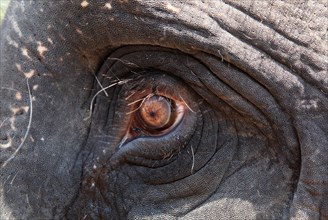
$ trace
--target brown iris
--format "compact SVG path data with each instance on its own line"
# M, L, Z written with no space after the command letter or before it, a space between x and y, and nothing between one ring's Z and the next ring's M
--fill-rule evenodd
M170 122L171 116L171 110L172 112L171 104L169 100L161 96L153 95L155 96L149 97L151 98L146 98L140 107L139 112L141 118L146 126L153 129L160 129L164 127Z
M131 112L134 116L131 121L130 128L128 132L125 137L128 141L141 136L152 136L163 135L168 133L179 124L184 115L185 111L185 105L180 102L158 94L149 94L137 102L134 103L135 110Z

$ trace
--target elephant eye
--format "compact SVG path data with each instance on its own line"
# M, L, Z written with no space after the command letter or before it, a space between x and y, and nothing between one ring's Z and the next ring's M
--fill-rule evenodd
M134 115L132 119L128 136L131 139L135 138L139 136L153 136L164 135L169 132L173 130L179 123L183 117L185 108L184 104L169 98L165 96L153 94L149 94L137 102L134 107L135 108L132 112Z

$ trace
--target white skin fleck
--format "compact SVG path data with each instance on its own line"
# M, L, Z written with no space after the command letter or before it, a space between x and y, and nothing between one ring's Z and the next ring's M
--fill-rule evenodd
M39 54L43 59L44 57L44 53L48 51L48 49L44 46L41 44L43 43L38 41L38 43L37 41L38 45L37 49L39 53Z
M90 4L85 0L81 3L82 8L83 7L84 8L88 6Z
M303 210L299 209L298 208L295 214L294 213L293 219L310 219L308 214Z
M47 39L49 43L53 44L53 42L51 38L49 38Z
M39 85L35 85L31 88L35 91L38 89Z
M10 125L12 130L16 131L17 129L15 125L16 121L16 117L17 113L18 113L22 110L26 112L28 112L29 108L29 106L22 106L17 108L13 107L12 106L11 110L13 114L11 118L9 119Z
M32 60L30 56L29 57L27 48L23 47L22 49L21 47L22 55L27 57L28 59Z
M9 120L11 128L13 131L16 131L17 129L15 125L16 119L15 115L13 116L9 119Z
M12 138L7 132L6 136L7 138L6 143L0 143L0 149L3 149L8 148L12 146ZM1 128L5 123L7 120L11 123L13 123L9 120L12 118L8 118L1 122L0 124L0 130Z
M25 77L27 78L31 78L35 73L34 69L33 71L32 69L31 71L24 73Z
M29 106L22 106L21 109L22 109L27 113L29 110Z
M40 137L42 138L39 140L44 141L45 140L44 137Z
M28 72L23 72L21 66L21 65L16 63L16 65L15 63L16 67L18 70L19 71L23 73L24 73L25 77L29 79L30 78L33 76L34 76L35 72L35 70L31 70Z
M14 108L16 107L11 108L11 112L12 111L14 115L18 113L20 110L25 110L23 111L28 112L29 108L29 106L20 106L22 107Z
M7 143L3 144L1 142L0 146L0 149L4 149L8 148L12 146L12 138L8 135L7 134L8 140L7 138Z
M81 30L78 28L76 28L76 32L80 34L81 36L83 34L82 30Z
M17 71L22 71L21 66L21 65L17 63L15 64L17 69L19 70Z
M169 3L166 5L166 6L168 10L169 10L175 13L179 13L180 12L180 8L178 8L174 6Z
M15 96L16 100L22 100L22 96L21 92L16 92Z
M318 105L320 101L321 100L315 99L310 100L312 99L308 100L301 100L299 106L299 108L308 109L317 109L318 107Z
M106 3L105 5L105 9L106 8L110 10L112 9L111 3Z

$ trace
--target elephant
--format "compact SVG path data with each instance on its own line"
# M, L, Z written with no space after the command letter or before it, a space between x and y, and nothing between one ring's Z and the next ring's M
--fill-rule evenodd
M56 1L12 0L1 28L0 159L0 219L328 219L328 139L327 6L326 1L214 0L169 0L165 1L145 0L60 0Z

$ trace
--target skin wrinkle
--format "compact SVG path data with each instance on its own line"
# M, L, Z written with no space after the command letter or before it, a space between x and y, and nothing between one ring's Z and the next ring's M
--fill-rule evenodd
M186 187L188 188L185 188L185 192L189 194L191 194L189 193L194 194L198 192L194 190L191 190L191 188ZM182 214L180 209L179 211L181 214L176 213L176 214L173 215L177 216L182 216L184 215L182 211ZM192 210L196 208L199 205L191 207L187 210ZM173 192L171 196L178 196L174 193ZM190 177L186 177L185 181L186 180L189 180L187 179L192 177ZM189 187L194 187L194 186L188 184ZM201 200L203 200L204 203L206 200L206 198ZM198 181L189 181L192 182L200 182ZM204 172L206 172L206 169L203 169ZM182 187L177 187L177 189L179 189ZM198 190L200 187L202 186L198 186ZM209 184L206 185L210 186ZM200 205L203 203L198 204ZM212 159L214 156L213 154L213 156ZM187 202L186 204L188 204Z
M260 17L254 13L252 13L251 9L250 9L254 3L254 0L251 5L247 10L245 6L241 4L239 6L238 2L226 0L224 0L224 3L238 10L242 13L261 23L262 24L266 25L268 28L278 33L288 40L291 41L299 46L304 47L308 46L303 42L302 43L299 39L288 36L288 33L285 33L280 30L272 25L272 23L269 23L261 17ZM271 12L273 4L271 3L268 10L269 11ZM271 13L270 13L268 17L270 17ZM266 4L267 4L267 2L263 3Z
M205 54L202 54L195 56L199 59L207 66L209 66L210 70L224 82L228 85L241 96L249 101L255 105L260 112L262 112L269 121L270 125L267 125L268 129L267 132L272 132L270 127L273 126L273 129L277 130L277 128L283 129L282 134L285 138L285 139L289 146L289 150L291 151L291 155L289 156L289 160L296 160L292 158L294 158L300 154L294 150L297 149L298 143L296 135L294 130L290 126L291 123L288 115L284 111L283 109L280 109L279 105L272 95L264 88L260 85L256 85L252 78L247 78L247 75L241 75L239 71L235 70L231 67L229 69L224 65L219 62L213 57L211 57ZM251 82L255 84L252 88L254 88L254 92L248 90L246 86L250 86ZM261 99L257 98L253 98L259 93L262 95ZM261 126L260 129L266 128ZM237 77L233 78L234 74Z
M107 104L99 105L102 107L96 107L94 115L96 115L100 118L104 118L107 120L101 120L93 119L92 122L89 135L88 139L92 143L87 143L87 148L86 150L90 151L90 144L92 147L94 141L98 142L99 141L104 141L111 144L111 146L107 146L102 144L96 148L88 158L92 159L96 159L96 155L98 156L97 163L105 164L108 159L108 155L112 155L115 149L112 149L112 146L114 146L119 142L122 135L121 133L122 129L125 125L122 120L121 128L116 130L114 125L112 128L109 124L118 124L113 122L121 119L121 117L114 117L118 103L116 102L118 94L119 94L120 90L118 87L113 87L110 91L106 91L110 94L112 94L111 100L109 103L107 97L103 97L101 96L97 97L96 103L99 102L101 103L106 102ZM99 132L105 132L103 138L95 137L95 135L99 135ZM93 127L99 127L96 129L91 129ZM102 151L106 150L105 155ZM105 131L110 131L108 133ZM87 166L88 164L84 165Z
M251 110L248 109L253 108L248 105L249 104L241 101L243 100L239 100L239 103L234 100L230 97L236 97L233 93L229 95L230 91L226 89L222 83L219 87L219 85L213 85L206 83L202 85L202 79L205 82L212 81L207 79L209 76L206 79L205 75L209 75L207 68L203 68L203 71L198 71L201 73L201 77L194 74L198 79L200 83L201 84L197 83L198 87L202 87L205 85L209 90L210 91L216 91L214 95L225 101L227 104L239 111L243 114L250 111ZM250 112L249 114L256 122L260 124L264 124L263 126L265 127L266 120L262 116L262 120L256 119L261 116L255 110L255 114L254 112ZM176 72L179 70L175 69L173 70L167 69L167 66L155 64L158 61L154 60L153 59L152 64L152 65L162 69L168 72ZM120 58L121 59L136 59L133 57L138 57L139 55L132 52L133 53L128 53ZM184 65L187 69L188 67L187 72L189 68L193 68L194 67L190 64L191 60L192 59L188 58L186 59L190 59L188 65ZM117 67L113 66L112 71L115 69L120 69L123 67L119 66ZM145 66L148 64L142 63L141 63L137 65L141 66L143 65ZM151 57L155 57L153 51L151 56ZM170 63L174 63L175 61L171 60L173 61L169 61ZM149 49L143 49L145 52ZM162 57L163 55L159 54L158 56ZM217 90L221 90L225 92L220 92ZM247 107L240 107L244 105ZM193 84L192 81L189 83ZM218 89L213 89L215 87ZM146 61L149 62L149 60ZM181 59L183 58L178 58Z
M236 36L242 41L251 45L267 54L274 60L278 62L283 64L293 72L304 72L304 78L309 79L308 82L319 87L322 85L317 82L323 79L317 78L319 79L314 80L313 76L317 75L316 73L325 69L325 65L317 66L324 61L318 54L314 52L310 52L305 46L299 47L295 47L295 42L291 41L287 37L287 39L280 35L281 34L273 31L268 27L263 27L262 22L254 25L255 21L250 18L246 16L245 22L242 26L236 19L236 24L229 22L230 17L235 16L237 20L242 16L237 14L232 13L223 18L217 18L211 15L212 19L221 24L225 25L220 25L223 29ZM281 49L280 51L271 48L273 47L268 47L268 42L278 42ZM303 62L298 62L301 60L301 56L307 56L311 59L306 59L307 64ZM255 33L255 32L251 30L261 30L266 34ZM290 54L299 54L299 56L297 57L290 56ZM251 27L252 29L247 31L246 27ZM289 52L284 54L284 50ZM292 49L295 52L291 52Z
M308 40L309 40L307 32L303 30L303 39L299 39L296 35L293 36L293 32L285 31L293 25L295 25L299 21L305 20L304 24L298 24L299 25L305 27L307 30L310 29L307 22L309 21L318 27L313 28L315 34L319 35L319 33L324 34L324 27L320 25L320 18L325 18L325 10L322 10L322 4L317 1L312 1L304 2L300 4L293 4L292 1L282 1L278 2L272 1L269 3L269 9L270 13L269 16L261 10L257 10L255 14L257 3L259 7L264 7L268 6L267 2L254 1L244 2L241 3L237 1L233 0L225 0L223 1L232 6L260 22L265 24L273 29L280 34L285 36L289 40L294 42L298 44L298 46L306 47L306 49L316 52L321 52L323 56L326 53L322 51L328 48L317 47L317 45L313 45L314 41L320 39L320 37L310 39L311 43L310 46ZM289 23L284 26L280 19L275 19L282 15L284 18L288 12L289 18ZM310 16L315 16L315 22L307 18ZM292 9L296 12L295 7L300 10L295 13L290 13ZM260 5L261 3L266 5ZM311 2L316 4L311 4ZM299 8L303 6L303 8Z
M328 142L328 138L323 135L320 136L320 133L323 134L323 130L317 126L314 122L319 119L307 119L297 118L295 123L299 133L303 159L302 161L301 172L299 183L300 187L297 188L298 193L294 195L294 202L295 213L299 208L303 209L303 208L311 210L313 215L319 217L318 213L317 215L318 208L322 208L322 215L327 217L328 211L328 205L325 196L327 193L327 189L324 188L312 183L307 182L306 183L302 179L310 179L317 180L323 183L323 184L328 183L327 172L324 166L318 166L319 163L323 164L327 160L324 155L328 155L327 149L321 149L323 150L317 155L312 154L316 149L320 149L320 145L327 146ZM303 132L308 129L316 130L311 137L307 132ZM316 194L317 196L316 200L311 200L312 196L300 196L303 195L307 195L310 194ZM319 206L316 204L320 204Z

